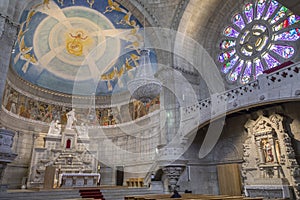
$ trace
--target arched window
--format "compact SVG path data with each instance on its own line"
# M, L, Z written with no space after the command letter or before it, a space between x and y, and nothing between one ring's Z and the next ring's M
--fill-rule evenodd
M66 149L70 149L71 147L71 139L68 139L66 142Z
M245 84L255 79L266 70L270 69L292 59L295 54L295 48L292 42L298 40L300 37L300 30L299 26L300 16L295 15L289 10L274 0L257 0L256 3L246 2L242 10L234 14L231 20L232 24L225 27L222 33L222 38L220 42L220 52L218 59L222 73L225 75L226 79L229 83L238 83Z

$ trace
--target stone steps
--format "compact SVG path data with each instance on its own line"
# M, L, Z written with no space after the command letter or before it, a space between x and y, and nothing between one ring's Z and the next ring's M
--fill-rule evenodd
M126 196L133 195L137 195L154 194L161 194L161 191L157 191L151 190L150 189L145 187L146 188L110 188L108 189L102 188L101 191L103 195L106 200L124 200L125 195Z
M51 190L39 190L41 191L35 190L37 191L31 190L13 190L6 192L4 192L0 193L0 200L72 200L70 199L75 200L82 199L79 192L79 189L55 189ZM155 191L145 187L146 188L137 188L117 187L100 187L100 190L106 200L124 200L124 197L130 195L135 195L156 194L161 194L161 191Z
M81 197L79 192L77 191L79 190L58 190L38 191L33 191L23 190L25 191L20 190L22 191L12 192L8 191L0 194L0 200L46 200L54 200L73 199L80 199Z

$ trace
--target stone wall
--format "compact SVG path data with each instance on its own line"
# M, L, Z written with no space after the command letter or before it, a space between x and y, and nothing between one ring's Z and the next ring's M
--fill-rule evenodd
M201 146L208 127L206 126L199 130L195 139L183 157L188 160L187 167L189 170L186 169L182 174L177 184L180 186L180 190L183 191L186 189L191 190L195 193L203 193L218 194L219 190L218 185L217 171L216 166L220 164L236 163L240 165L243 163L243 145L248 134L244 127L245 123L250 119L256 119L261 114L268 116L274 113L278 113L284 117L285 128L292 138L292 141L298 163L299 163L300 147L300 134L299 132L300 126L299 122L300 118L299 112L297 112L300 108L300 102L285 102L287 103L282 103L257 107L250 109L243 110L227 116L221 135L217 143L209 154L204 159L199 159L198 155L200 146Z
M28 132L16 132L13 145L12 150L18 155L14 161L8 165L3 178L3 183L9 185L9 188L21 188L22 182L23 181L27 178L29 172L29 168L30 164L33 145L33 132L26 131Z

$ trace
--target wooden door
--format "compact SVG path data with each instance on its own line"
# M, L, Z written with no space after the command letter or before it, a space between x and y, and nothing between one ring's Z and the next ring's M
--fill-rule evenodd
M124 168L121 166L117 166L116 169L117 167L116 174L116 185L119 186L123 186L124 176Z
M55 172L56 174L56 168L52 166L47 166L45 170L44 183L44 188L47 189L52 189L54 186L55 174L56 176Z
M240 169L238 164L226 164L222 165L219 165L217 166L218 178L220 194L223 195L232 195L236 196L241 195L242 189L241 180L241 176Z

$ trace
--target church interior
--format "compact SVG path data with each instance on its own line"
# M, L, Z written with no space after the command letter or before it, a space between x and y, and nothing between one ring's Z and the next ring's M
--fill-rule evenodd
M175 190L186 199L300 199L300 4L299 0L48 0L0 0L0 105L0 199L99 199L113 200L168 199Z

